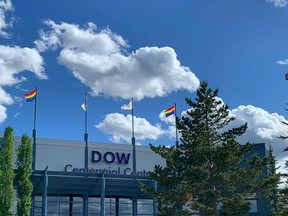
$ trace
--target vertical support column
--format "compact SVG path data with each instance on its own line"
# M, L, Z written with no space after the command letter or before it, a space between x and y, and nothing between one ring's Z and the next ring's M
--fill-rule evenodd
M137 197L132 197L132 212L133 216L137 216Z
M48 181L48 177L47 173L48 167L47 165L44 171L43 187L42 202L42 216L47 216L47 197Z
M116 216L119 216L119 197L117 197L115 198L116 206L115 205L116 208L115 213L116 211Z
M102 173L101 182L101 211L100 216L105 216L105 178L104 173Z
M157 198L155 197L153 197L153 216L156 216L157 212ZM153 188L156 193L157 190L157 182L155 181L153 181Z
M83 197L83 216L88 216L88 195L85 194Z
M73 197L74 196L70 195L69 200L69 216L72 216L73 214Z

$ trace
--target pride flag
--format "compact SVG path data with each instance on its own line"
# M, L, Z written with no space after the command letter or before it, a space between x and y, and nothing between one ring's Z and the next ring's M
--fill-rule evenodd
M36 97L37 91L35 88L35 90L29 93L25 94L25 98L27 102L32 102Z
M175 107L176 109L175 105L169 108L164 111L165 116L167 117L171 115L175 114Z

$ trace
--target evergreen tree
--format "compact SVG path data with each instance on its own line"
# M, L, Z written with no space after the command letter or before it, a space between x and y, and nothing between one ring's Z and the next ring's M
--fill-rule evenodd
M273 150L271 146L270 144L269 147L267 154L268 164L268 173L267 178L263 180L262 185L266 184L268 188L270 186L271 188L269 189L271 190L265 191L269 193L265 194L265 198L266 196L270 202L271 215L277 215L278 211L279 199L279 189L278 187L281 182L280 181L281 177L281 173L277 172L277 169L280 167L277 167L277 160L275 159L275 155L273 154Z
M267 164L267 159L255 156L245 159L244 155L252 149L253 145L249 143L242 145L235 139L244 134L247 128L247 124L231 129L226 128L235 118L230 115L228 108L218 97L218 89L212 91L207 82L201 82L195 101L186 97L186 101L190 108L187 112L187 116L177 119L177 126L181 134L181 142L179 147L154 146L150 144L152 150L166 160L166 167L156 165L154 170L151 174L151 178L159 184L160 190L156 192L142 184L142 189L153 196L157 197L160 204L158 215L168 216L169 215L192 215L197 212L201 215L209 216L214 215L241 216L248 215L249 209L249 202L245 198L256 193L266 194L269 187L265 189L262 183L263 173L264 169Z
M285 184L285 188L279 190L279 196L277 206L277 211L275 215L280 216L287 216L288 214L288 185L286 180Z
M13 158L14 137L13 132L13 128L8 126L5 130L3 138L1 139L0 148L0 216L12 216L13 214L12 210L14 193L13 186L14 173Z
M31 203L32 201L31 196L33 189L32 183L30 179L30 177L32 173L32 147L31 140L28 135L23 135L21 139L21 145L18 147L17 152L17 159L16 166L17 164L16 181L18 186L17 189L17 195L18 199L17 206L17 215L20 216L28 216L31 207Z
M285 183L284 188L280 189L279 190L279 198L276 200L278 201L277 206L277 216L284 216L288 215L288 178L288 174L286 173L282 173L282 178L285 179ZM286 135L281 135L279 138L283 140L284 140L288 139L288 136ZM288 122L284 121L282 121L283 124L287 126L288 126ZM286 159L285 164L286 169L288 166L288 162ZM286 152L288 151L288 147L287 147L282 151ZM288 109L285 110L288 111Z

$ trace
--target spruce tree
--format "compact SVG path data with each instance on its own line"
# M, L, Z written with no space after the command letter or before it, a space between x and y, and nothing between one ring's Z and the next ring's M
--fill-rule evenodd
M287 199L288 195L288 188L287 183L288 183L286 179L285 186L284 188L279 190L279 196L277 206L277 211L275 215L280 216L287 216L288 214L288 197Z
M18 199L17 206L17 215L20 216L28 216L31 207L31 203L32 201L31 196L33 188L32 183L30 179L30 177L32 173L32 147L31 140L28 135L23 135L21 139L21 145L18 147L17 152L17 163L16 161L17 169L16 173L17 191L17 195Z
M259 192L265 195L266 191L262 184L263 176L263 171L267 163L267 159L255 156L245 159L244 155L252 149L253 145L249 143L242 145L238 142L236 138L244 134L247 128L247 124L230 129L227 126L236 118L230 115L228 107L218 97L218 89L214 90L208 87L208 82L201 82L200 87L197 91L197 95L194 101L189 98L185 99L190 108L187 112L187 116L177 119L177 126L181 135L181 142L179 147L150 146L152 150L166 160L166 167L156 165L154 170L151 174L151 178L157 182L160 190L156 192L142 184L142 189L149 194L158 198L159 204L159 208L158 215L176 215L183 216L196 214L208 216L215 215L232 215L243 216L248 214L250 208L249 203L245 198Z
M13 132L13 128L8 126L5 130L3 138L1 139L0 148L0 216L12 216L13 214L12 210L14 194L13 185L14 174L13 157L14 137Z
M279 188L278 188L281 182L281 173L280 173L276 171L280 168L278 167L277 166L277 161L274 154L273 155L273 150L271 146L270 144L269 147L267 154L268 164L268 173L267 178L265 178L262 183L264 188L265 183L268 186L266 187L270 187L270 190L266 190L267 194L263 195L269 199L270 201L270 205L271 215L277 215L277 214L279 211Z
M288 174L286 173L281 173L282 178L285 180L284 183L284 188L279 189L279 196L277 200L278 201L277 206L277 216L284 216L288 215ZM279 138L283 140L284 140L288 139L288 136L286 135L281 135ZM283 124L287 126L288 126L288 122L286 121L282 121ZM285 163L285 167L288 168L288 160L286 160ZM282 151L287 152L288 152L288 147L287 147ZM286 108L285 109L287 112L288 110L287 108Z

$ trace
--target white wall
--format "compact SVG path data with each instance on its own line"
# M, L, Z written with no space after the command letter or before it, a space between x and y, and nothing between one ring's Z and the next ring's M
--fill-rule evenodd
M85 149L85 142L77 141L56 140L48 139L37 139L36 164L36 170L44 170L48 164L48 170L53 171L65 171L65 167L67 166L66 171L80 171L79 169L85 167L84 163L85 163L84 155ZM111 172L114 170L112 174L126 174L124 173L125 168L128 175L133 169L133 162L132 145L124 144L114 144L102 143L88 142L88 172L96 172L97 169L105 169ZM165 165L165 161L158 155L151 151L149 146L136 146L136 170L139 171L138 175L145 175L146 172L153 170L155 164ZM115 154L115 163L108 163L103 160L99 162L92 162L92 151L97 151L101 153L103 158L105 153L108 152L106 159L110 162L113 158ZM127 157L130 152L129 164L119 164L117 161L117 153L121 156L123 153ZM99 159L99 154L95 153L95 160Z

